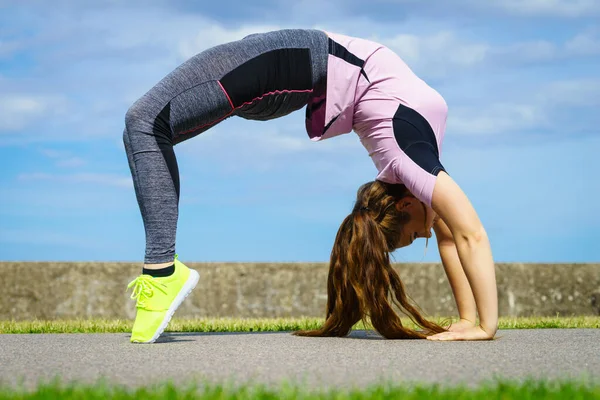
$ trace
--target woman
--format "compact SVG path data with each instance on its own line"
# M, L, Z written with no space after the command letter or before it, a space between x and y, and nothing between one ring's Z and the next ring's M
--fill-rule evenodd
M131 342L152 343L162 333L177 308L198 282L199 275L178 260L174 250L178 214L179 174L173 146L199 134L234 114L246 119L265 120L280 117L306 106L306 128L310 139L316 141L355 131L379 170L376 180L361 186L353 212L342 222L332 251L328 284L327 318L323 327L315 331L299 331L294 334L309 336L345 336L356 322L368 316L376 329L387 338L427 338L433 340L477 340L494 338L497 328L497 296L493 261L487 235L467 197L445 171L439 159L448 109L442 97L414 74L402 60L385 46L370 41L322 31L293 29L251 35L241 40L213 47L193 57L178 67L135 103L127 112L123 139L146 232L145 264L141 275L129 285L137 302L137 313L131 337ZM432 226L436 233L442 260L456 299L461 320L447 330L424 319L406 298L401 281L390 265L389 252L410 244L418 237L430 237ZM387 298L390 288L400 305L425 331L419 332L403 327ZM480 325L475 323L479 311Z

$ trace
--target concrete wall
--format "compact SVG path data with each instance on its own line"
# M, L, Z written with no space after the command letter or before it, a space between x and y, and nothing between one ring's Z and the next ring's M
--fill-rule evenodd
M135 313L134 303L125 291L127 283L138 275L141 267L140 263L56 262L0 262L0 319L47 319L100 317L105 318L133 318ZM188 262L187 265L198 270L201 276L198 286L178 311L177 317L287 317L309 316L324 317L327 294L326 287L328 263L198 263ZM496 268L499 297L499 312L502 316L600 315L600 264L507 264L497 263ZM451 290L441 264L395 264L396 268L404 282L408 293L428 315L457 316L456 309Z

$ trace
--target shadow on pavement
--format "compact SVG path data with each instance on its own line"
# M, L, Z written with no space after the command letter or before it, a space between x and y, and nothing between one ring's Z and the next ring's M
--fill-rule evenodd
M291 336L293 331L279 331L275 332L269 331L263 332L172 332L164 333L155 343L159 343L163 337L171 337L170 341L184 341L178 338L190 337L205 336L249 335L262 335L283 334L287 334ZM354 330L349 333L346 337L338 337L338 339L352 339L375 340L386 340L384 338L374 331ZM298 336L299 339L314 339L309 337L302 337ZM317 340L321 338L313 338Z

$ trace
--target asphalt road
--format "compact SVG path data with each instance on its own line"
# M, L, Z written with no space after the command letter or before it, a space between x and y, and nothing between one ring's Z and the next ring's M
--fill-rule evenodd
M296 337L286 333L170 333L152 345L130 345L128 334L40 334L0 335L0 379L9 384L16 384L21 380L28 387L34 386L40 379L45 380L58 376L67 381L95 382L102 376L113 382L133 386L152 384L170 379L183 383L192 378L221 382L242 383L249 380L270 385L286 380L318 388L341 387L362 387L383 381L440 383L453 385L459 383L472 386L495 377L523 379L527 377L584 378L588 382L600 383L600 329L547 329L543 330L511 330L499 331L497 340L482 342L432 342L424 340L384 340L373 332L355 331L345 338L314 338Z

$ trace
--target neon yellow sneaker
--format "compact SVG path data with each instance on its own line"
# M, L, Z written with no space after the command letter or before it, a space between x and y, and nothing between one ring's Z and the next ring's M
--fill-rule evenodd
M174 264L175 270L171 276L158 278L143 274L128 284L128 289L133 287L131 298L136 300L137 313L132 332L131 343L153 343L163 332L170 321L175 311L183 301L191 292L198 282L199 278L199 272L190 269L177 259L175 254Z

